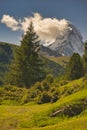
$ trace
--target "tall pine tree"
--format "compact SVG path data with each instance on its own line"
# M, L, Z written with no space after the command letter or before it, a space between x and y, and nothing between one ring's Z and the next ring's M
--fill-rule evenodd
M14 59L10 67L10 70L8 76L7 74L9 82L9 83L15 85L20 86L24 86L28 88L29 87L37 81L39 81L44 78L45 74L43 66L43 62L42 59L39 54L40 44L40 40L39 42L38 37L34 31L33 25L32 22L31 22L29 27L26 33L22 38L21 45L18 47L14 56Z
M83 76L84 72L83 63L81 58L79 54L78 53L74 53L71 57L67 66L67 78L71 80L78 79Z

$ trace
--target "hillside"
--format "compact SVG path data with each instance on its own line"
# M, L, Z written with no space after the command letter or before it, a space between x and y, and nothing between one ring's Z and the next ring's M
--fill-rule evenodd
M13 57L13 50L14 52L17 46L15 45L2 42L0 42L0 85L4 84L3 83L4 74L6 73L8 69L8 65L10 64Z
M8 85L3 85L3 87L0 87L0 130L51 130L86 130L87 128L87 81L86 77L82 77L81 79L73 80L71 81L64 78L66 77L62 77L59 75L63 75L65 69L65 65L66 65L69 59L69 57L43 57L44 62L45 64L45 68L48 73L46 78L43 81L37 82L29 88L28 89L24 87L21 88L16 86ZM3 82L3 78L5 74L8 70L8 67L11 62L13 58L13 52L19 47L5 43L1 43L0 49L1 49L0 53L1 59L1 65L4 69L1 74L1 85Z
M0 67L0 130L87 130L87 21L87 14L84 12L87 12L87 0L41 0L11 0L7 1L5 0L1 0L0 3Z
M18 47L19 46L7 43L0 42L0 85L4 84L3 83L3 79L5 74L8 70L8 67L11 62L13 58L13 54ZM58 76L62 74L64 71L64 67L60 64L57 62L55 61L57 60L51 60L51 57L49 58L46 57L44 58L46 71L49 71L46 73L50 73L54 75L54 76ZM65 60L66 63L67 59L67 57Z
M47 56L48 59L55 62L60 65L62 66L66 66L66 65L68 62L70 58L71 57L63 56L57 57L51 56Z
M6 43L0 42L0 84L2 84L3 80L2 82L3 78L3 77L8 68L8 64L11 62L13 55L12 57L13 48L14 50L14 45L13 45Z
M59 88L62 93L64 89L65 91L67 86L67 91L65 92L68 92L72 90L75 91L70 94L69 93L62 95L62 96L57 102L53 103L48 103L40 105L36 104L37 103L32 102L22 105L20 105L14 102L11 101L13 100L7 100L9 101L4 100L3 105L0 106L0 129L3 130L25 130L71 130L69 129L76 130L86 130L87 128L87 89L87 85L85 81L82 87L83 79L78 80L72 81L72 82L62 86ZM21 91L22 91L20 88L18 89ZM12 92L15 92L13 89ZM1 89L0 92L2 91ZM76 87L77 85L77 89ZM79 86L79 90L78 88Z

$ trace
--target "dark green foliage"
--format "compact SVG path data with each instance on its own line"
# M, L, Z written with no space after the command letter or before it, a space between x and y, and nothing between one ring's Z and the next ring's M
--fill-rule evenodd
M5 63L9 63L11 61L12 57L12 52L14 47L12 46L15 46L10 44L4 43L0 43L0 62Z
M13 57L13 53L12 55L14 49L15 52L16 45L14 45L6 43L0 42L0 85L3 85L4 80L4 76L5 74L8 70L8 65L10 64Z
M24 104L29 102L29 96L28 92L24 95L23 96L21 102L21 104Z
M39 50L40 46L39 44L38 37L34 31L32 23L31 23L29 27L27 32L26 33L22 38L21 44L19 48L15 51L17 52L15 53L13 62L10 67L10 74L6 75L8 76L8 80L10 84L19 86L23 87L22 86L28 87L28 88L37 81L39 81L43 79L45 75L43 68L43 63L41 57L39 55Z
M87 41L85 44L85 49L83 57L84 61L85 72L87 73Z
M71 105L69 104L60 109L57 110L50 115L52 117L63 115L65 115L69 117L72 117L78 115L84 110L84 106L86 106L87 104L86 104L83 102L82 102L78 104L73 104Z
M58 95L59 94L55 93L52 98L50 102L53 103L57 101L58 99Z
M67 66L67 78L71 80L78 79L82 77L84 73L83 63L81 58L79 54L78 53L74 53L71 57L69 62Z
M17 53L19 50L20 46L10 44L6 43L0 43L0 58L1 56L0 62L1 60L0 65L0 85L3 85L4 81L5 83L6 85L11 79L9 78L11 78L7 73L7 77L6 75L5 77L6 72L8 72L9 65L12 61L16 54L15 55L15 51ZM44 63L44 69L46 70L47 74L53 74L53 76L58 76L62 75L63 72L64 74L64 68L54 61L52 61L47 58L42 57L41 59L43 59ZM11 65L10 67L14 68L14 69L13 68L13 72L14 70L15 69L17 68L12 67ZM3 81L4 78L5 80ZM13 85L13 80L12 83ZM5 78L6 77L6 80Z
M42 82L41 86L42 84L43 90L49 91L48 90L50 89L50 87L47 81L46 80L42 81Z
M52 98L45 90L39 98L38 101L39 104L46 103L50 102Z
M51 74L55 77L59 76L63 74L64 74L65 70L65 68L58 63L55 63L57 62L50 60L52 59L44 58L45 62L45 67L44 65L46 72L47 70L47 74Z
M38 91L43 91L43 87L42 87L40 82L36 82L34 85L34 88L40 90Z
M24 88L20 88L13 86L7 85L3 87L0 87L0 95L1 103L2 105L3 101L9 101L7 100L12 101L13 101L17 103L17 104L21 104L22 102L22 97L26 95L28 91L28 90ZM24 100L24 99L23 98L23 100Z
M54 78L52 74L50 74L46 76L46 80L49 84L54 82Z
M87 85L87 72L84 77L84 78L86 82Z

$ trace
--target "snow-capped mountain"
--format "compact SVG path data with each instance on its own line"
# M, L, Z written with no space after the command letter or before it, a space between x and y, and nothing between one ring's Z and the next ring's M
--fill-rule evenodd
M41 51L42 54L44 54L52 56L61 56L59 55L66 56L71 56L75 51L75 53L79 53L81 56L83 53L83 51L84 45L82 41L82 37L81 34L76 27L69 22L67 20L67 23L68 29L64 30L65 32L63 34L59 35L58 36L55 40L56 41L50 42L42 42Z

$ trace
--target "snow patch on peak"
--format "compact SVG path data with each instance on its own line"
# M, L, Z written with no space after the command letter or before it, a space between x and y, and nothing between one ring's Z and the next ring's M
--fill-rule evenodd
M46 47L49 46L55 42L55 40L50 41L46 40L42 42L43 44L42 45Z

